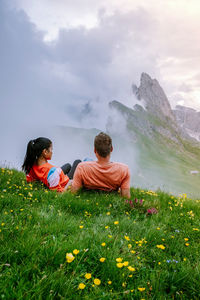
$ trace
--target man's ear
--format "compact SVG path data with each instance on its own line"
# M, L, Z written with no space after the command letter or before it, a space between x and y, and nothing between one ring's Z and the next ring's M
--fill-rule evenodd
M111 148L111 153L113 150L113 145Z
M94 146L94 153L96 154L97 151L96 150Z

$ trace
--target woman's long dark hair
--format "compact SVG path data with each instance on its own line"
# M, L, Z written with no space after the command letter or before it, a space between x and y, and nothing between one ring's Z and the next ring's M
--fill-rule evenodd
M22 170L27 174L29 173L32 167L36 161L40 156L41 155L43 150L45 149L49 149L52 143L50 139L42 137L40 137L34 140L30 140L27 146L26 156L25 154L24 162L22 166Z

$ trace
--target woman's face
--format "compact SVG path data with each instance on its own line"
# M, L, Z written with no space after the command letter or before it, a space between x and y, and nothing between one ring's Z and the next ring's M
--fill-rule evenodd
M53 152L53 146L51 145L48 149L44 149L43 154L46 160L51 160Z

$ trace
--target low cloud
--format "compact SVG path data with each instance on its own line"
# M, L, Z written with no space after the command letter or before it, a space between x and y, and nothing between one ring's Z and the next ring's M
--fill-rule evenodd
M181 68L181 63L184 58L184 52L189 58L189 52L192 46L187 47L184 36L179 27L181 45L184 49L182 54L175 41L175 32L171 37L172 25L169 32L165 26L166 36L162 35L162 26L159 16L154 15L142 5L130 10L120 12L116 10L109 15L105 9L100 9L96 17L97 21L94 26L74 26L60 29L56 39L48 42L44 42L46 32L41 31L30 20L25 11L9 7L7 1L3 0L0 3L0 16L1 24L0 41L1 45L0 52L0 107L1 148L0 153L1 161L6 160L16 162L18 166L23 158L22 150L30 138L40 136L45 133L46 128L57 125L105 129L108 115L109 115L107 103L115 99L131 107L135 101L131 91L131 85L134 81L138 86L140 74L144 71L160 81L166 91L170 91L172 97L177 87L184 83L185 76L182 81L177 79L171 81L174 65L165 59L167 56L180 55L180 63L175 65L178 71L185 72ZM183 24L188 36L192 29L192 24L189 29ZM188 88L193 89L191 82L187 82ZM198 55L198 51L193 50L192 55ZM196 75L191 72L190 78ZM190 44L194 41L190 36ZM95 11L100 7L94 6ZM88 0L88 7L92 3ZM61 6L61 1L56 4ZM176 24L174 18L172 24ZM190 67L189 62L186 67Z

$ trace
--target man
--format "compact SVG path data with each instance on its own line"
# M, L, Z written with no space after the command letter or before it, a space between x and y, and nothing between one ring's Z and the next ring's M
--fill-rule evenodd
M95 137L94 144L94 152L97 158L97 161L91 161L83 162L79 163L75 171L72 185L71 190L74 193L78 191L81 187L85 187L86 189L110 191L116 191L120 190L120 193L122 197L130 198L130 172L128 166L124 164L116 162L110 162L111 151L113 151L112 140L109 135L102 132Z

